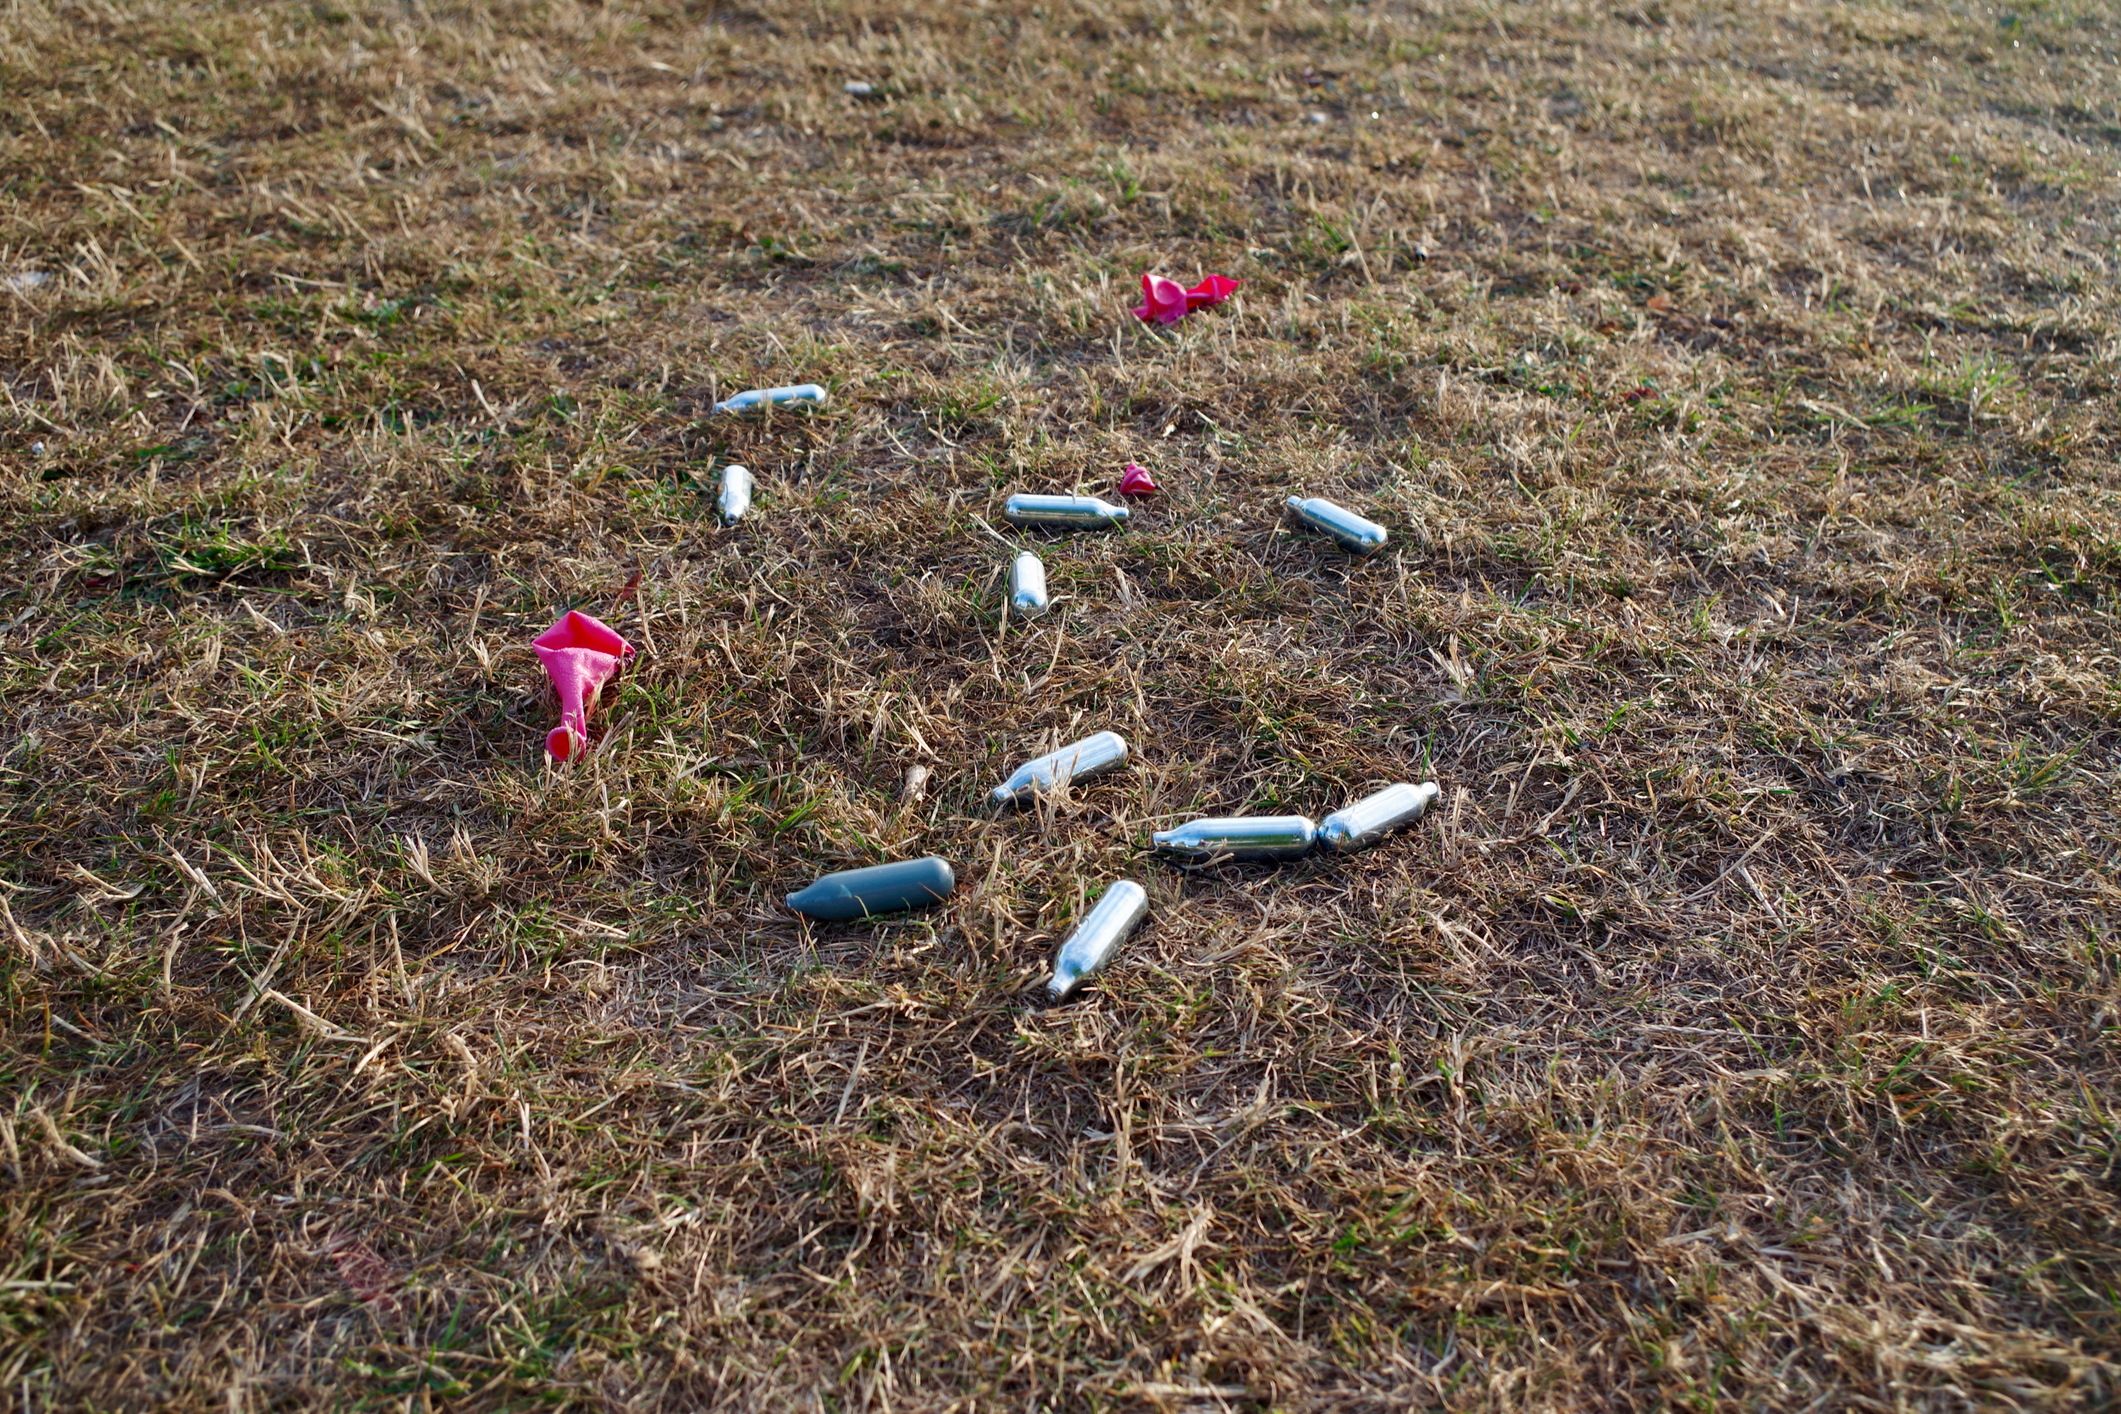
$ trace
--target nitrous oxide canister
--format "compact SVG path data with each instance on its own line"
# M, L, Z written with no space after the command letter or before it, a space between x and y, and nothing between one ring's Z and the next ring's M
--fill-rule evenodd
M1140 885L1123 879L1112 884L1056 952L1048 991L1053 1002L1063 1001L1110 962L1122 944L1148 914L1148 898Z
M1311 851L1317 835L1317 826L1308 817L1294 816L1202 818L1151 836L1155 849L1192 863L1241 862L1297 859Z
M1323 819L1318 829L1319 844L1332 852L1349 853L1363 849L1393 831L1418 821L1441 792L1435 781L1414 785L1401 782L1349 804Z
M929 857L827 874L804 889L787 896L786 904L792 911L820 921L843 921L927 906L939 901L955 888L955 874L950 862L939 857Z
M1303 498L1291 496L1286 503L1304 523L1333 537L1346 548L1358 554L1370 554L1382 547L1389 538L1384 527L1330 501L1317 497Z
M1010 605L1013 613L1027 619L1041 617L1051 608L1043 564L1037 555L1029 551L1022 551L1015 556L1010 569Z
M719 413L737 413L751 411L770 406L796 406L819 407L827 401L827 391L815 383L765 389L746 390L714 405L714 410Z
M1049 794L1069 783L1117 768L1128 759L1128 746L1124 738L1112 731L1104 731L1026 762L991 792L991 798L997 805L1021 800L1034 793Z
M1018 526L1068 530L1108 529L1125 525L1132 515L1128 507L1110 503L1093 496L1015 494L1006 499L1003 510L1004 519Z
M752 476L746 467L739 464L731 464L723 469L716 498L717 513L725 523L733 523L747 514L751 506L754 484Z

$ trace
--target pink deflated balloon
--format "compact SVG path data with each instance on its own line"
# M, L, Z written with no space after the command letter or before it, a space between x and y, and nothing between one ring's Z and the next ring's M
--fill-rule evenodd
M1125 469L1118 488L1120 494L1127 496L1144 496L1157 494L1159 489L1148 470L1137 464L1129 463Z
M1186 292L1188 310L1211 306L1229 298L1240 282L1237 278L1209 275L1199 284Z
M587 744L587 719L601 690L625 660L633 656L635 650L620 635L599 620L572 609L532 643L552 682L560 703L562 724L547 735L546 748L553 759L564 762L576 756Z
M1165 277L1145 274L1142 279L1145 302L1133 311L1142 321L1166 324L1176 323L1192 310L1217 304L1229 298L1240 282L1234 278L1211 275L1190 290Z
M1187 291L1175 281L1164 277L1146 274L1142 277L1144 303L1133 311L1142 321L1166 324L1177 323L1189 310Z

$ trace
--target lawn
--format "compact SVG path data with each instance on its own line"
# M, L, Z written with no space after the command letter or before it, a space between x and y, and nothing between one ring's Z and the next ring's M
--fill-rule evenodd
M2097 0L1884 3L874 2L13 0L0 25L0 1388L17 1409L1405 1410L2102 1408L2121 1400L2121 825L2121 62L2121 10ZM1439 783L1428 818L1361 855L1182 871L1150 854L1148 834L1202 814L1323 814L1388 782ZM606 620L640 650L598 705L585 758L546 762L557 707L529 641L571 607ZM869 922L809 924L781 900L821 872L932 853L957 867L943 906ZM1053 948L1114 880L1146 888L1150 917L1106 974L1061 1006L1040 998ZM1130 461L1162 485L1118 532L1020 532L999 514L1012 491L1114 493ZM1026 756L1103 729L1132 743L1128 766L1016 811L986 796ZM1239 279L1235 297L1166 328L1135 319L1143 274ZM1285 512L1288 495L1326 496L1388 527L1385 549L1356 558ZM717 416L735 390L816 381L821 410ZM1056 612L1005 613L1014 547L1043 555ZM725 527L713 492L732 461L756 475L755 510Z

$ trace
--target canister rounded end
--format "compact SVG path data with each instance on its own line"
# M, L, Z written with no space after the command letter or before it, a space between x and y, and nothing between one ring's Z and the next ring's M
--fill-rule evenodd
M1316 836L1317 844L1333 852L1348 852L1355 847L1354 834L1344 823L1336 820L1330 820L1318 829Z

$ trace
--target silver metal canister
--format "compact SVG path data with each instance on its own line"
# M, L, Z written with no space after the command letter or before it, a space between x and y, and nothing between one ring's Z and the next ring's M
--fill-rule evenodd
M751 473L741 464L731 464L723 469L716 499L717 512L724 523L732 523L742 518L751 508L754 483Z
M1194 863L1233 861L1239 862L1297 859L1311 851L1317 835L1316 824L1301 816L1203 818L1151 836L1157 850Z
M1109 963L1122 944L1148 914L1148 898L1141 886L1127 879L1114 882L1056 952L1048 990L1052 1001L1061 1002Z
M1051 608L1043 564L1037 555L1029 551L1022 551L1015 556L1010 569L1010 603L1012 611L1019 616L1028 619L1044 616Z
M1017 494L1009 497L1004 505L1003 517L1014 525L1059 529L1107 529L1127 524L1131 514L1128 507L1112 504L1093 496L1076 496Z
M803 889L787 896L787 906L793 911L818 920L843 921L927 906L948 896L957 885L953 865L939 856L928 857L827 874Z
M1416 785L1401 782L1353 802L1323 819L1319 826L1318 841L1325 849L1345 854L1365 848L1388 833L1419 820L1441 792L1435 781Z
M1125 739L1115 732L1104 731L1026 762L991 792L991 800L1000 805L1023 799L1034 793L1048 794L1067 784L1114 769L1126 762L1129 750Z
M1346 548L1358 554L1369 554L1381 548L1389 539L1385 528L1335 503L1318 497L1302 498L1288 497L1287 504L1305 523L1333 537Z
M750 411L769 406L822 406L827 400L827 391L816 383L766 389L746 390L714 405L714 411L721 413L734 413Z

